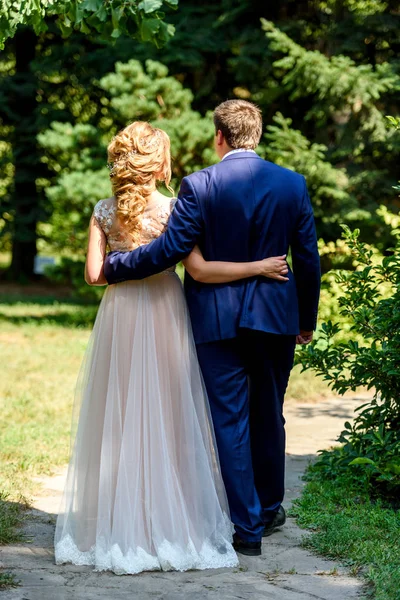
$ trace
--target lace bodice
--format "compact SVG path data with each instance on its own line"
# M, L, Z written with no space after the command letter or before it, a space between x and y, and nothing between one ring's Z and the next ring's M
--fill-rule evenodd
M142 217L142 229L139 242L135 244L128 233L124 229L117 217L117 204L115 198L110 198L101 200L95 205L93 214L102 229L107 237L107 242L111 251L130 251L141 245L147 244L161 235L165 230L167 226L168 220L176 200L165 197L165 199L149 202Z

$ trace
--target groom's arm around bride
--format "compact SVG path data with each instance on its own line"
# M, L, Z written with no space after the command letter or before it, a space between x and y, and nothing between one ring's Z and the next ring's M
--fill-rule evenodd
M252 138L245 148L232 148L220 130L216 128L215 146L221 162L183 179L175 206L165 233L153 242L126 253L112 252L106 259L104 268L107 281L111 284L126 280L139 280L163 271L183 260L198 244L206 260L245 262L286 254L291 250L293 268L287 284L274 280L262 278L241 281L225 286L204 285L196 282L186 273L185 288L197 341L209 341L209 333L203 335L197 326L198 310L202 313L201 327L203 331L211 326L214 339L236 336L237 326L248 327L275 334L298 335L298 342L309 340L316 325L320 282L320 267L313 212L304 177L263 160L251 150L258 144L257 137L262 134L253 123ZM226 326L217 318L207 318L205 307L206 302L217 311L228 303L236 324ZM232 103L252 105L242 101L229 101L220 106Z
M262 135L261 113L257 107L243 99L223 102L214 112L215 148L222 161L184 179L166 232L150 244L126 253L113 253L107 257L104 270L109 284L131 279L141 279L163 271L185 258L197 244L206 260L242 263L292 254L293 273L289 268L286 281L263 277L252 277L224 284L207 284L196 281L186 273L185 288L198 355L208 393L225 485L236 533L235 546L238 551L249 554L260 554L262 534L270 530L283 510L285 446L284 420L282 411L284 396L293 362L295 342L308 343L316 326L320 281L320 265L313 213L304 177L260 158L254 151Z

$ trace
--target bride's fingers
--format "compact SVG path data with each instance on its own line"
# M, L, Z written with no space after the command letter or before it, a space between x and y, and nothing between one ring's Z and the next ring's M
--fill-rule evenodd
M281 275L276 275L274 278L280 281L289 281L289 279L288 278Z

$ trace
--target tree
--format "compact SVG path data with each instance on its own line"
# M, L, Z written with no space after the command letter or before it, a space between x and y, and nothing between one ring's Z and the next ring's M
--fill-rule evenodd
M339 222L346 222L355 225L368 224L364 228L368 241L374 241L382 250L394 243L391 232L383 220L378 217L376 210L382 202L393 208L395 204L391 190L396 172L393 157L400 153L399 141L392 132L387 131L385 115L383 110L384 102L390 102L394 90L400 89L400 77L396 63L385 63L374 65L356 64L350 57L342 55L327 56L317 50L307 50L270 22L263 20L263 26L275 59L272 64L272 77L268 83L269 88L275 87L275 103L285 105L289 99L288 112L294 115L292 122L302 121L301 134L306 138L310 138L323 145L326 163L331 163L330 180L332 185L336 168L337 192L329 204L320 202L316 197L317 212L323 207L324 213L321 218L329 227L320 227L318 232L328 240L334 240L340 235ZM289 145L294 143L294 132L289 131L279 142L284 157L284 139ZM315 163L310 155L304 154L302 168L307 170L307 160ZM302 144L298 138L297 154L301 154ZM387 147L391 149L392 156L388 157ZM388 169L392 170L392 178L388 176ZM294 164L284 164L293 168Z
M11 270L18 277L32 273L34 260L37 251L36 244L37 239L36 228L37 222L43 215L40 209L40 202L36 187L36 180L40 174L41 168L40 160L36 150L37 143L35 137L35 120L32 118L36 110L36 84L35 77L30 68L30 64L35 57L36 43L36 37L32 30L21 30L17 32L14 41L14 74L8 76L6 89L2 90L3 95L7 97L6 101L1 103L0 114L7 129L9 147L5 146L6 154L2 161L6 163L8 151L12 152L13 172L13 201L5 194L7 216L12 215L12 221L4 222L11 227L12 235L12 257Z
M48 0L40 2L33 0L26 0L19 2L12 0L3 0L0 16L0 47L4 47L4 43L8 38L13 37L20 26L28 25L33 28L36 34L44 33L47 29L47 23L49 19L53 19L63 35L68 37L75 29L84 34L95 35L101 34L105 39L116 39L123 34L154 43L158 46L162 46L173 34L173 26L163 21L165 14L163 8L177 8L178 0L142 0L138 2L133 0L114 0L108 3L101 0Z

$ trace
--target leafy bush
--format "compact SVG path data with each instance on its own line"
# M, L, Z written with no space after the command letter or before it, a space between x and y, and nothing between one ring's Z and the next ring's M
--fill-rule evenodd
M69 286L76 297L91 301L97 301L101 299L105 288L100 286L90 286L86 284L84 277L85 260L75 260L63 257L58 265L47 267L45 272L47 277L52 281L56 283Z
M352 231L343 225L345 240L354 257L356 271L338 271L336 278L344 294L338 298L340 315L351 321L351 332L357 335L357 339L342 338L339 324L329 321L322 324L320 336L317 341L303 350L298 359L304 370L312 368L328 382L332 389L342 394L350 390L354 391L361 386L374 390L373 399L357 409L358 414L353 424L347 423L338 440L343 445L331 451L323 451L315 468L323 476L331 477L344 476L349 477L368 489L370 495L381 495L392 499L400 495L400 236L398 230L393 232L397 239L396 247L389 256L378 259L373 249L359 241L359 230ZM395 222L398 217L392 216Z

